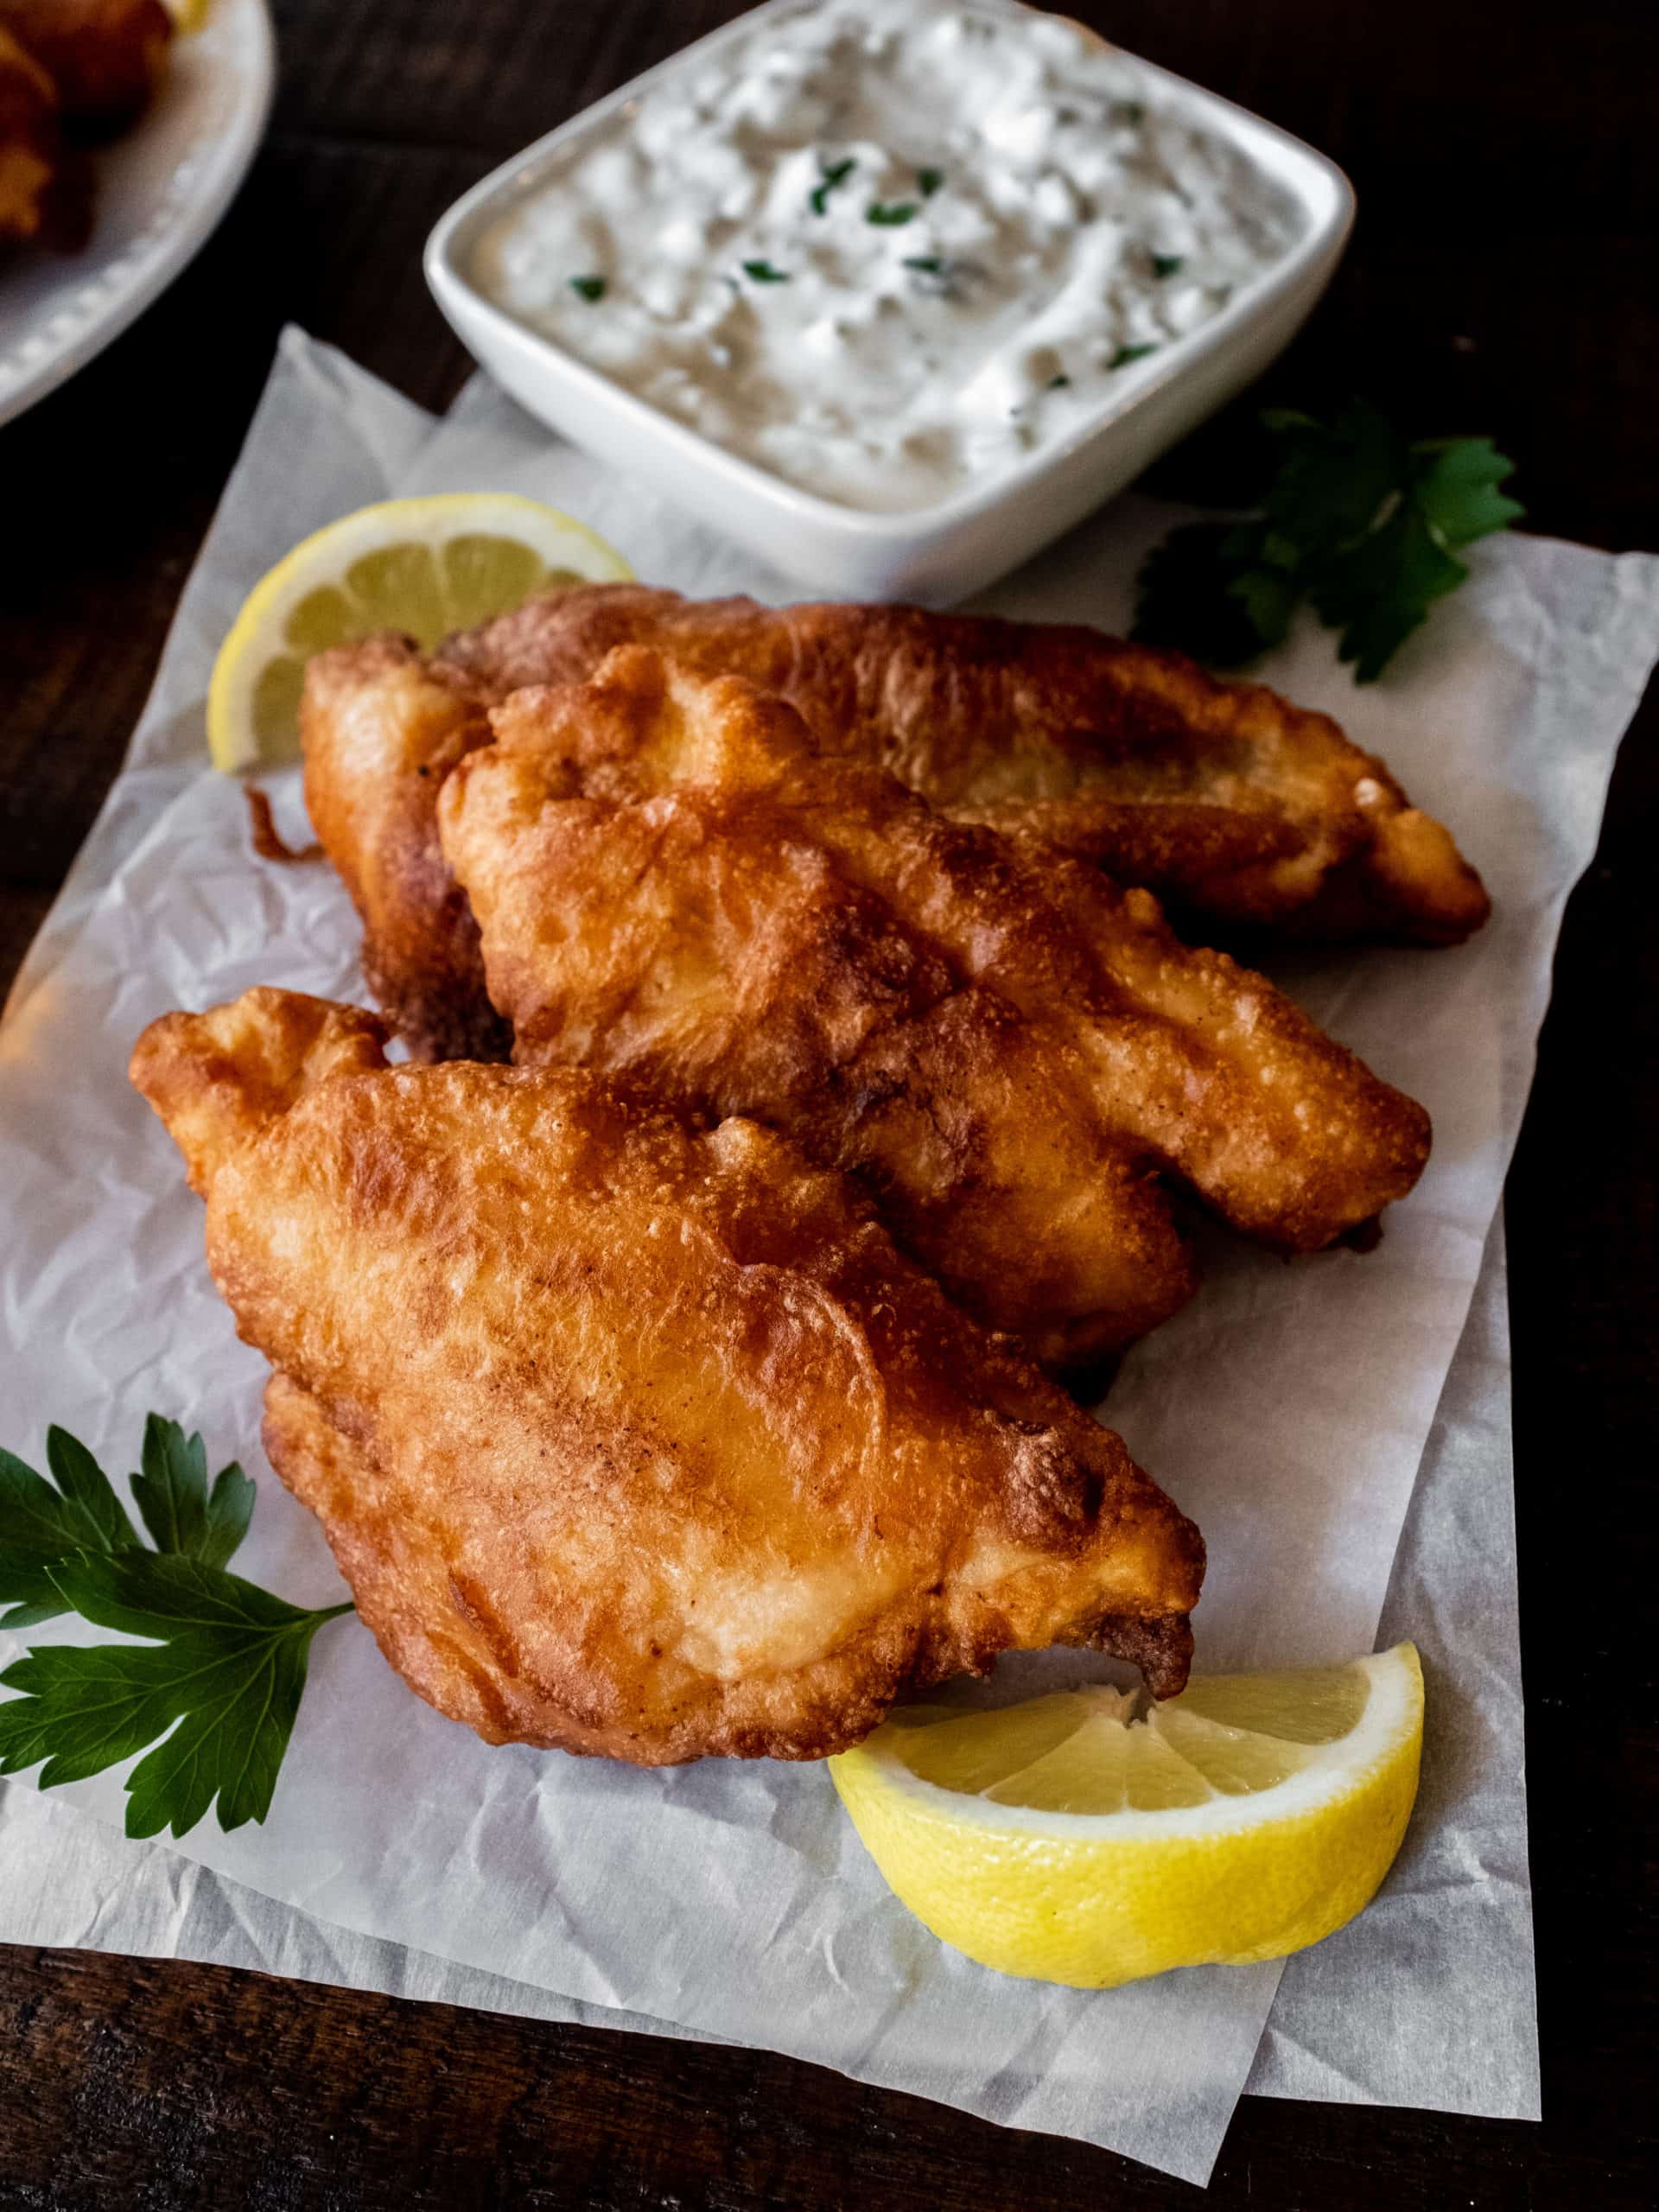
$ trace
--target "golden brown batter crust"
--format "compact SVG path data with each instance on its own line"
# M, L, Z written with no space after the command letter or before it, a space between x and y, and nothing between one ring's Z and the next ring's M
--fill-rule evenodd
M702 602L640 585L607 584L551 594L441 647L440 658L492 702L522 685L581 681L619 644L645 644L704 674L738 674L791 702L823 749L884 766L941 809L1043 835L1214 929L1269 928L1276 933L1433 945L1459 943L1487 918L1485 891L1442 826L1414 808L1382 761L1354 747L1329 716L1297 708L1260 684L1217 682L1182 654L1116 640L1090 628L931 613L913 607L825 603L771 608L743 597Z
M857 1740L903 1690L988 1664L999 1650L1066 1643L1133 1655L1161 1694L1184 1681L1204 1554L1197 1533L1132 1463L1123 1446L904 1258L841 1178L810 1168L782 1138L743 1120L700 1128L586 1071L469 1065L387 1069L373 1017L293 994L258 989L204 1016L166 1015L138 1043L133 1078L177 1137L207 1205L208 1259L243 1335L273 1362L264 1435L274 1465L322 1521L368 1625L417 1692L481 1734L655 1764L715 1753L815 1758Z
M1427 1116L1320 1032L1271 984L1220 954L1185 948L1163 925L1155 902L1037 842L946 818L883 771L819 753L791 709L740 678L702 678L643 648L619 648L590 683L517 691L493 715L496 742L471 750L446 782L440 804L442 844L477 914L492 999L514 1026L520 1063L591 1065L693 1109L761 1118L872 1191L893 1233L983 1321L1017 1332L1047 1364L1071 1365L1125 1344L1175 1311L1196 1283L1169 1191L1185 1188L1242 1232L1288 1252L1320 1249L1410 1189L1428 1153Z

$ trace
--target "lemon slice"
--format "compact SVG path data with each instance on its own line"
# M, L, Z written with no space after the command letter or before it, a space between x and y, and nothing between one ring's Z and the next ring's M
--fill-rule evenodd
M941 1939L979 1962L1011 1974L1087 1987L1108 1987L1182 1965L1240 1964L1286 1955L1315 1942L1352 1918L1372 1897L1399 1848L1417 1789L1424 1697L1418 1653L1407 1643L1338 1668L1194 1679L1184 1694L1135 1718L1135 1694L1086 1687L1001 1710L900 1714L829 1765L858 1833L896 1895Z
M275 766L296 756L298 707L306 659L315 652L388 630L410 633L427 650L452 631L474 626L518 605L533 592L563 584L628 580L632 573L617 552L582 524L539 502L516 495L478 493L398 499L360 508L303 540L265 575L247 598L216 659L208 696L207 727L212 760L223 771Z

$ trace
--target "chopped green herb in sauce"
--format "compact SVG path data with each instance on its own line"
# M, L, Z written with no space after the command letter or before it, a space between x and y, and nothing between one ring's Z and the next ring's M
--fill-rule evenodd
M569 279L569 289L588 302L596 302L604 296L607 289L607 281L603 276L595 275L583 275Z
M855 168L856 163L855 157L847 157L837 162L821 166L820 181L809 196L812 213L821 216L826 214L828 195L848 179Z
M1069 386L1071 381L1068 374L1059 372L1049 380L1047 389L1054 390Z
M1108 363L1108 369L1115 371L1159 350L1157 344L1149 342L1132 345L1120 345Z
M1067 437L1119 349L1118 368L1142 358L1124 336L1162 332L1160 380L1172 372L1186 334L1214 321L1228 297L1281 261L1306 227L1298 197L1128 57L1026 9L982 9L973 0L805 0L760 16L716 58L678 61L495 218L469 249L472 275L500 308L663 414L787 482L872 512L919 511ZM586 270L605 279L602 313L571 277Z

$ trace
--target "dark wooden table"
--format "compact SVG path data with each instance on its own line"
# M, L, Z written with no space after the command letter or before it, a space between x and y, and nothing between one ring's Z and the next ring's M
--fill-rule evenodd
M1520 1526L1546 2118L1541 2126L1245 2100L1212 2184L1216 2207L1648 2212L1659 2200L1654 2124L1659 1733L1654 1669L1656 1139L1659 1135L1659 947L1651 855L1659 841L1659 717L1651 701L1624 749L1600 854L1570 909L1534 1098L1509 1191ZM423 2208L435 2206L1090 2208L1196 2202L1187 2187L1079 2145L1013 2133L777 2057L454 2012L210 1968L0 1949L0 2208ZM736 10L727 0L276 0L283 71L270 137L230 219L184 279L107 354L0 441L0 981L15 967L93 816L140 708L175 599L239 443L283 321L295 319L430 405L447 401L468 365L425 296L420 242L448 201L508 150ZM1534 526L1617 550L1659 541L1656 137L1659 18L1649 0L1408 0L1346 8L1312 0L1070 0L1123 43L1242 100L1334 154L1356 179L1363 213L1352 253L1310 331L1270 379L1273 397L1305 403L1363 385L1415 429L1491 431L1518 459ZM1214 495L1205 451L1187 450L1166 479Z

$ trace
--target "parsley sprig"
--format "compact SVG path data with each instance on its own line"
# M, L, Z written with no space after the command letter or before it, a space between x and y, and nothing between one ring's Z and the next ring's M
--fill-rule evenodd
M1406 441L1374 406L1357 400L1326 424L1304 413L1272 410L1260 418L1273 440L1276 464L1259 511L1233 522L1195 524L1176 530L1151 552L1140 572L1135 637L1147 643L1179 647L1218 667L1237 666L1283 641L1298 606L1306 601L1325 624L1339 631L1338 653L1361 683L1375 680L1438 599L1457 588L1470 573L1456 550L1517 520L1525 510L1498 490L1515 467L1486 438Z
M22 1694L0 1704L0 1776L42 1764L41 1788L82 1779L147 1750L128 1778L127 1834L183 1835L214 1808L226 1831L265 1817L304 1689L311 1641L322 1624L353 1610L349 1604L308 1611L294 1606L226 1570L251 1521L255 1487L234 1462L208 1484L203 1440L153 1414L145 1424L141 1470L129 1480L153 1549L147 1548L92 1453L60 1427L48 1431L48 1481L12 1453L0 1449L0 1626L22 1629L68 1612L143 1643L34 1648L0 1675L0 1684Z

